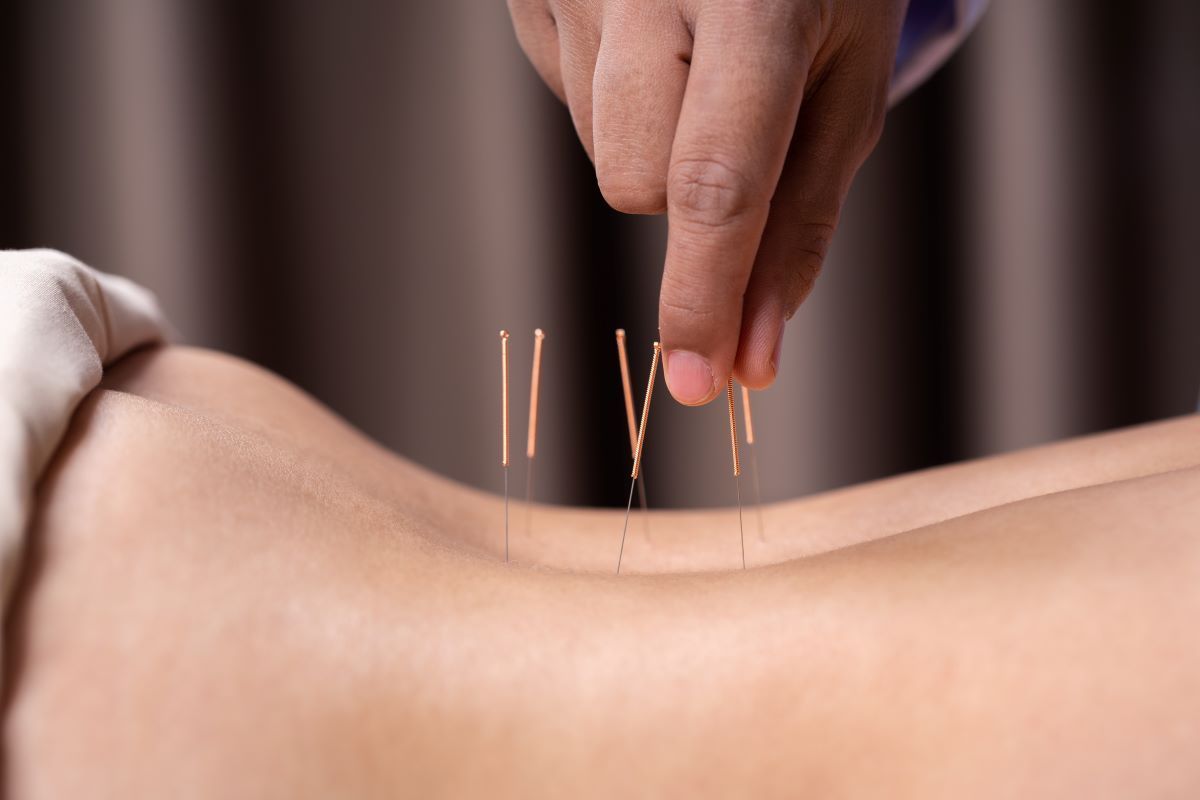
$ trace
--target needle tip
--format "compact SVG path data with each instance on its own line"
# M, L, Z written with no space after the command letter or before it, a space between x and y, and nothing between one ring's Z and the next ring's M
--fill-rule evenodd
M542 329L538 328L534 330L534 335L536 339L544 339L545 335Z
M502 339L508 339L509 337L509 332L506 330L501 329L499 333L499 337Z

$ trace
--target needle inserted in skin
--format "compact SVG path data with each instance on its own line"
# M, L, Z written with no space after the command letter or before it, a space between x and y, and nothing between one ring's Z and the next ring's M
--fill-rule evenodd
M736 427L732 376L727 381L727 397L734 477L737 493L739 528L743 569L746 568L744 537L744 529L742 517L742 505L740 489L740 463L738 451L738 443Z
M530 404L527 445L527 467L526 506L527 510L526 529L527 534L531 532L534 463L536 452L536 440L538 413L538 402L542 349L545 333L540 328L534 330L534 340L533 361L531 377Z
M765 541L765 533L756 452L755 439L750 400L750 393L746 386L742 385L741 389L746 440L750 456L751 464L752 481L759 528L760 541Z
M623 554L623 550L628 524L634 490L640 472L645 436L655 380L661 353L661 346L660 342L654 342L652 360L636 443L634 449L630 488L623 528L616 572L619 576Z
M508 376L509 354L509 333L502 329L499 333L501 344L502 409L502 435L501 439L502 459L502 465L504 472L504 518L505 540L505 563L509 561L509 483L508 478L510 458L509 449L509 381Z
M625 409L632 456L635 452L637 447L637 422L634 409L631 383L626 346L626 335L624 329L616 329L616 336L617 349L622 382ZM643 519L647 535L649 531L649 525L648 504L644 476L639 474L637 478L637 482L640 506L643 513Z

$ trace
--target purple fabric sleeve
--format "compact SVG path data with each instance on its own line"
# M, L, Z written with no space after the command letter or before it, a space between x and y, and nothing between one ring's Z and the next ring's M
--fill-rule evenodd
M914 89L934 72L955 50L978 21L987 4L987 0L911 0L907 13L897 52L889 100L893 104Z

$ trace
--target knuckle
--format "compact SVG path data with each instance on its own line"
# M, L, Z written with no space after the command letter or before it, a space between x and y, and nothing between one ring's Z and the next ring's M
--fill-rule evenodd
M696 297L685 295L681 297L665 295L659 300L664 324L701 323L715 319L716 315L715 311Z
M749 15L765 16L775 10L792 4L780 4L758 0L722 0L722 9L730 14L731 19L744 18Z
M714 299L692 282L684 281L674 281L664 277L660 300L660 326L666 330L677 328L705 327L717 322L720 315Z
M673 215L695 223L711 227L722 227L744 216L762 202L755 194L752 183L744 173L714 158L681 159L673 164L668 177L667 196Z
M660 214L666 209L666 190L661 176L656 177L648 172L615 171L610 169L598 168L597 174L600 191L607 203L615 210L630 214Z
M667 154L657 154L643 142L634 141L622 131L623 126L608 118L603 125L598 125L595 134L596 175L599 188L606 202L617 211L633 214L661 214L666 208L666 187L665 166L655 166L666 161Z

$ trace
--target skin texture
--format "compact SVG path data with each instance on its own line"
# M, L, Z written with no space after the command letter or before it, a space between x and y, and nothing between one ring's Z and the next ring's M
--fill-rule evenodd
M624 212L669 215L669 235L660 297L659 320L667 384L677 400L693 406L713 400L732 371L749 388L768 387L777 373L784 326L811 289L821 267L851 181L881 134L891 70L908 0L508 0L519 42L546 84L567 104L581 141L595 164L600 191L613 207Z
M1194 624L1200 609L1200 423L1187 418L899 478L769 507L765 535L743 573L728 511L652 514L650 535L632 525L626 575L612 576L620 512L535 507L532 536L514 525L514 564L501 563L500 500L439 478L374 446L286 383L241 361L174 348L128 358L84 404L41 490L28 568L7 628L6 790L12 797L535 797L590 796L1191 797L1200 785L1200 647Z

